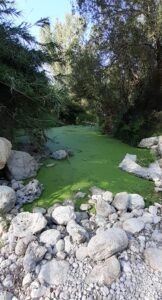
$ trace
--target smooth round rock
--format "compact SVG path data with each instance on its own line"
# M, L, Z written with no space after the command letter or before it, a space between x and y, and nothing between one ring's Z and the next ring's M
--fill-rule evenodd
M91 239L88 245L88 253L91 258L97 261L100 260L106 259L119 252L122 251L127 248L128 244L128 238L124 230L117 228L112 228L97 234L97 235L91 238Z
M71 220L76 218L75 211L74 213L74 208L72 206L68 206L69 205L65 206L60 206L56 207L52 213L52 217L55 222L59 225L67 225L67 223Z

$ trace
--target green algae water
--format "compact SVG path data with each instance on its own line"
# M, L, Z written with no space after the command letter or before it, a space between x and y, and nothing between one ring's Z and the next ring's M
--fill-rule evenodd
M132 193L139 193L144 197L147 204L152 203L157 198L157 194L154 193L154 184L150 181L148 181L127 173L119 169L118 166L124 157L126 153L136 154L139 160L146 163L151 161L152 157L149 151L132 147L113 138L101 134L97 129L83 126L66 126L62 127L49 129L45 132L50 139L47 146L53 151L61 149L70 149L74 155L67 160L57 161L50 159L45 161L39 172L37 177L40 182L43 183L45 189L40 199L36 200L31 204L26 205L25 208L30 210L34 206L48 207L67 198L74 199L74 195L78 190L88 192L90 187L95 186L111 191L114 193L125 191ZM77 200L78 207L82 200ZM52 167L47 167L48 164L54 164ZM88 201L86 197L83 201L84 202Z

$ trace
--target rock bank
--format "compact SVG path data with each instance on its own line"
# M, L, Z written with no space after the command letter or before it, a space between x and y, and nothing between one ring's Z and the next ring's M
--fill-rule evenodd
M111 192L92 187L89 202L98 209L96 215L89 212L89 206L85 212L76 212L72 201L66 199L63 204L56 205L46 211L45 209L35 208L33 213L25 212L19 212L18 208L13 208L5 217L9 221L9 227L4 225L5 220L1 217L0 222L1 247L0 254L0 299L25 300L37 299L42 300L58 299L63 300L132 300L137 299L162 300L162 263L161 259L162 247L162 206L158 203L145 209L143 198L139 195L123 192L113 196ZM108 208L109 213L103 214L102 208Z

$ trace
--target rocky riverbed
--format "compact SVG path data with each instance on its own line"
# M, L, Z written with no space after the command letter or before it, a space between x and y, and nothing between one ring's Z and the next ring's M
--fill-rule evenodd
M146 209L142 196L135 194L129 194L125 192L119 193L114 196L110 191L105 191L93 186L89 196L89 203L81 205L81 211L75 211L74 202L66 198L62 205L56 204L47 210L43 208L35 208L33 213L21 212L15 207L4 216L2 215L0 221L1 248L0 253L0 299L25 300L35 299L46 300L53 299L88 300L127 300L131 299L152 300L162 300L162 294L162 207L158 202ZM94 205L96 209L96 214L92 214L89 210ZM78 193L76 197L82 197L82 193Z

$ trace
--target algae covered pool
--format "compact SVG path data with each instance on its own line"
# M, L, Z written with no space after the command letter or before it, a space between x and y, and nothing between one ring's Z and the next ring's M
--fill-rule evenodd
M25 209L30 209L34 206L48 207L56 202L61 201L67 198L74 198L75 193L79 190L87 192L89 188L95 185L101 188L112 191L114 193L125 191L132 193L139 193L144 197L147 203L155 202L153 201L158 197L154 192L154 184L151 182L134 176L122 171L118 167L119 164L124 157L126 153L137 154L139 160L144 163L148 163L153 159L149 151L135 148L123 143L120 141L102 134L97 129L87 126L66 126L62 127L49 129L45 132L50 139L47 146L53 151L60 149L70 149L74 155L67 160L61 161L55 161L51 159L45 161L39 172L37 177L44 186L45 189L40 199L36 200L31 205L26 205ZM55 163L52 167L47 167L47 164ZM84 199L85 202L88 199Z

